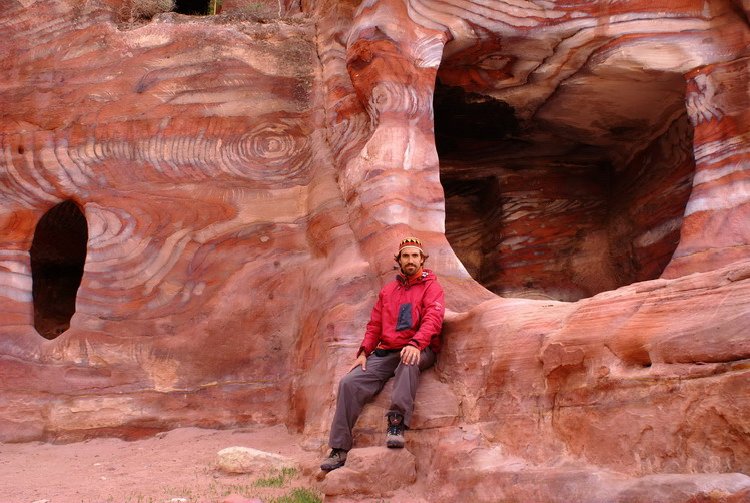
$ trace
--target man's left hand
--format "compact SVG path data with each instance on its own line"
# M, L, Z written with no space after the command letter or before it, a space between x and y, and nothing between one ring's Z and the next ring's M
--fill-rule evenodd
M420 358L420 350L416 347L411 345L407 345L401 350L400 355L402 363L408 365L418 365Z

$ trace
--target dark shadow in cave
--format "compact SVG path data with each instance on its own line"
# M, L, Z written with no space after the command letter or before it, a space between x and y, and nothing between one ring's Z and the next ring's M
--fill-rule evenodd
M435 125L436 146L440 156L450 156L455 152L463 147L465 143L469 143L474 147L483 144L495 145L499 141L518 133L519 125L512 107L501 101L479 94L465 91L459 87L442 86L438 80L435 90L433 101L435 113Z
M442 84L438 79L434 97L435 138L446 201L446 237L474 280L501 296L573 301L636 282L658 278L672 257L679 240L682 218L690 193L695 165L692 150L692 128L684 112L642 151L626 164L616 166L610 149L590 144L588 137L561 137L551 124L535 123L520 125L512 108L502 101Z
M176 0L174 11L181 14L192 15L208 15L210 7L210 0Z
M46 339L54 339L69 328L71 318L75 312L76 296L82 278L85 261L88 236L88 229L85 217L74 201L67 200L55 206L42 216L36 227L30 251L32 278L32 293L34 309L34 327Z

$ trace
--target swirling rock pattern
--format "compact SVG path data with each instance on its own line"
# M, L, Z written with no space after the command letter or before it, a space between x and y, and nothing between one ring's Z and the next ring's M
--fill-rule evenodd
M748 171L748 13L746 2L446 2L399 0L280 2L261 16L236 10L208 19L166 13L142 24L123 23L119 1L12 0L0 15L5 42L0 48L0 374L0 440L73 440L101 434L133 437L183 425L226 427L254 423L284 423L316 441L326 433L337 381L355 351L379 285L391 277L393 245L403 233L421 235L448 294L445 352L420 389L410 445L420 460L414 492L438 501L471 500L634 501L656 492L677 503L721 495L740 501L750 493L748 430L750 243ZM80 207L87 224L86 259L69 329L48 341L35 330L30 249L37 224L48 210L64 200ZM368 407L355 430L359 444L378 444L385 397Z
M337 218L335 204L328 203L326 216L315 216L330 197L326 182L333 174L316 175L312 159L323 155L311 100L315 52L311 22L301 19L262 24L250 21L226 23L170 15L134 29L119 29L117 10L95 2L37 2L29 6L14 2L3 16L4 30L12 35L3 55L3 200L2 353L5 383L3 439L79 436L101 431L134 436L174 421L219 426L240 421L279 421L289 393L290 351L297 334L286 322L298 312L289 296L300 297L306 290L297 279L320 249L307 244L306 232L321 232ZM85 268L69 330L45 344L34 331L29 250L36 223L43 213L62 200L74 200L86 217L88 233ZM32 415L7 405L22 399L32 389L49 391L51 399L39 399ZM207 406L222 395L226 413ZM11 369L38 368L32 374Z

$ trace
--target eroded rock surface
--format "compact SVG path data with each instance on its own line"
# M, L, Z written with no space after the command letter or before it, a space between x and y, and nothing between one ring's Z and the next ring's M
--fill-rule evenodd
M749 473L750 278L749 41L747 2L541 2L479 4L382 0L357 4L329 0L261 5L265 12L242 12L228 1L224 16L194 17L168 13L136 22L124 18L120 1L12 0L0 15L5 41L0 50L0 264L0 440L75 440L103 434L132 438L184 425L220 427L283 422L314 441L325 438L337 381L353 357L378 287L392 276L394 245L403 234L420 234L448 296L445 347L436 369L425 376L408 442L417 459L415 496L439 481L446 488L435 497L448 502L469 485L477 501L492 501L499 483L508 499L629 501L656 480L667 501L692 501L713 493L741 502ZM75 268L70 243L83 237L86 255L74 297L48 285L52 267ZM363 448L380 445L388 387L358 422L357 439ZM47 212L60 204L79 209L87 228L74 227L75 211ZM61 233L39 230L45 213Z
M406 449L391 449L384 447L375 447L359 448L350 450L344 467L338 468L327 475L323 484L323 490L327 496L334 496L361 495L375 497L382 496L402 487L407 486L415 482L417 477L416 468L416 461L414 455Z

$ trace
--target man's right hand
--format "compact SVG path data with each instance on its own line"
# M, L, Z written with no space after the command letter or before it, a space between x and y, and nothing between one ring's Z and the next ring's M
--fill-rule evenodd
M365 352L361 352L357 357L355 361L351 366L349 370L349 372L354 369L358 366L361 366L363 372L366 371L366 362L367 358L364 353Z

